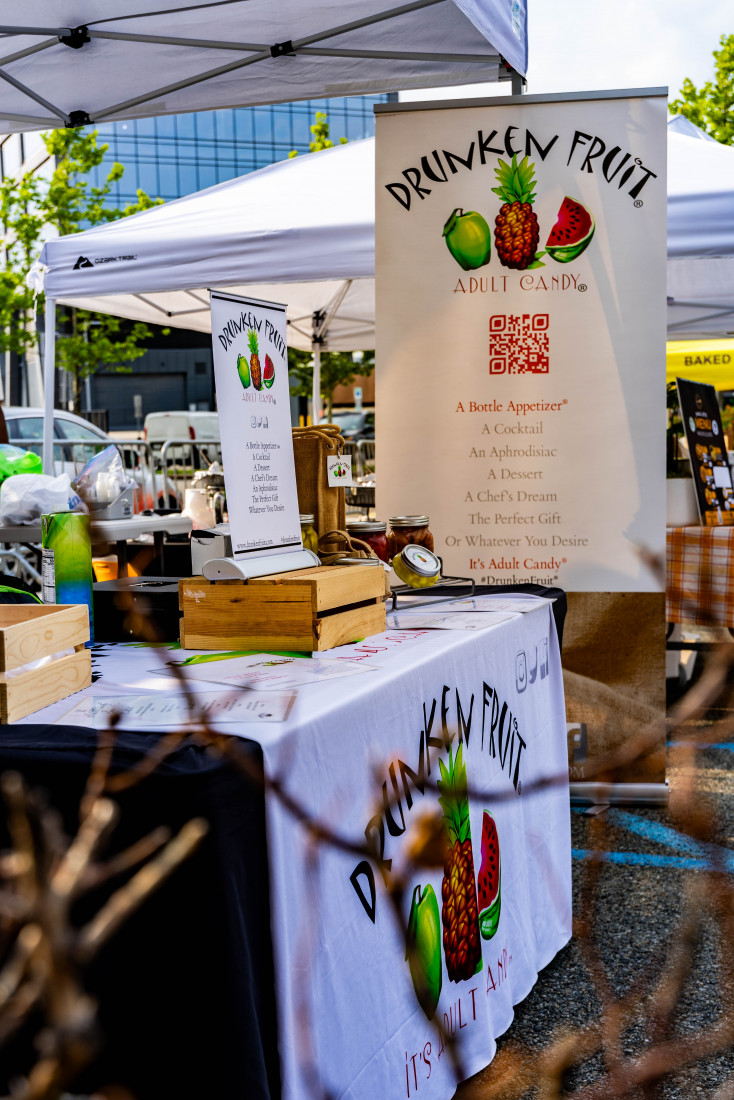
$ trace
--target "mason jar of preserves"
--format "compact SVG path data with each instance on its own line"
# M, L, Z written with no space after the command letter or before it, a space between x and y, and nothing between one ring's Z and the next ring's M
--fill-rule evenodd
M440 577L440 561L431 551L415 544L407 544L392 558L392 568L400 580L411 588L427 588L436 584Z
M405 546L412 543L423 547L427 550L433 552L434 548L434 539L429 527L429 517L424 515L407 515L403 516L393 516L389 518L390 530L388 537L388 548L391 559L395 557Z
M315 518L313 514L300 514L299 518L303 545L305 549L312 550L315 554L318 550L318 536L314 526L314 520Z
M349 520L346 525L348 534L363 541L369 545L377 556L384 562L389 562L390 558L388 548L388 542L386 532L386 522L375 520Z

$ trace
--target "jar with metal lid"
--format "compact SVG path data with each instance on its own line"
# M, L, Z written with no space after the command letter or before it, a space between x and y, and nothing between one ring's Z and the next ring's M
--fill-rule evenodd
M436 555L423 547L411 543L406 545L392 558L392 568L399 579L412 588L427 588L436 584L440 576L440 562Z
M434 548L434 539L429 527L429 517L424 515L407 515L405 516L393 516L389 518L390 530L388 537L388 548L391 558L401 551L403 547L409 544L417 544L432 552Z
M314 520L315 518L313 514L299 514L301 530L302 540L304 548L317 553L318 549L318 536L314 526Z
M382 561L389 562L389 553L385 522L374 520L349 520L346 525L347 533L352 536L368 544Z

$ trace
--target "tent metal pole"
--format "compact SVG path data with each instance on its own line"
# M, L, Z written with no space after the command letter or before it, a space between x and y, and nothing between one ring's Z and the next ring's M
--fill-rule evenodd
M320 412L321 396L320 392L321 364L321 345L320 341L314 341L313 348L314 365L313 370L312 409L312 424L317 424L320 418Z
M734 313L734 308L730 307L725 308L716 306L717 312L710 313L695 317L688 318L686 321L673 322L667 325L667 330L670 332L676 329L685 329L692 325L696 325L708 320L715 320L724 318L730 314ZM701 303L698 308L707 308L705 303Z
M35 101L47 109L60 120L66 124L68 118L60 109L17 79L9 74L0 69L0 78L13 86L29 98Z
M54 471L53 438L54 430L55 363L56 305L55 300L47 297L45 303L44 373L44 416L43 439L43 472L53 477Z

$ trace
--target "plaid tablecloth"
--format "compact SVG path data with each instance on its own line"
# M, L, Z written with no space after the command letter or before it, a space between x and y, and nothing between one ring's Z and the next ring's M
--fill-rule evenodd
M734 527L692 527L667 528L666 611L667 621L734 627Z

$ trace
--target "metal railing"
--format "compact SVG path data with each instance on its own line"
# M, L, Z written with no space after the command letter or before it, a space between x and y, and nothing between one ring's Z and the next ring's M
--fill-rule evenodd
M213 461L222 462L220 440L194 441L187 439L168 439L159 448L139 438L92 441L88 439L54 439L54 472L57 476L66 469L72 480L95 454L105 449L111 443L117 447L127 472L140 488L135 496L135 511L163 508L180 509L184 505L186 489L197 472L208 469ZM353 477L360 477L375 471L375 442L371 440L345 441L343 453L352 455ZM42 441L17 438L10 438L10 443L42 455Z
M359 441L344 441L343 454L352 456L352 471L353 477L360 477L375 471L375 440L361 440Z
M375 472L375 440L360 440L358 444L359 452L360 476L364 476L366 474Z
M156 508L180 508L183 503L183 494L178 494L175 486L167 482L164 475L156 470L156 457L149 443L139 439L92 440L85 439L53 439L55 477L66 470L72 481L92 457L112 444L117 448L129 477L136 482L138 489L135 495L134 508L136 513ZM41 441L10 437L9 443L42 456L43 445Z
M183 504L185 497L185 490L189 486L194 475L198 472L207 470L214 461L221 463L221 445L218 440L202 441L193 441L189 439L169 439L164 442L159 451L154 452L155 458L160 470L160 475L167 486L171 487Z

